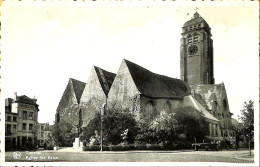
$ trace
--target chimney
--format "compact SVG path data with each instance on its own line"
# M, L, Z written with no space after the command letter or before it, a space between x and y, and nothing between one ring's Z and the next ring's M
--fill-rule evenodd
M14 95L14 101L18 100L17 99L17 92L15 92Z

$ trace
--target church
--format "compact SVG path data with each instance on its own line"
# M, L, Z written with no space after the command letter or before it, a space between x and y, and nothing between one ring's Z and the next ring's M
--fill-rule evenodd
M162 112L171 113L177 108L188 106L194 107L201 112L206 119L209 125L208 138L215 140L221 140L225 137L235 137L235 133L232 129L231 122L231 118L232 114L229 109L227 94L224 83L215 84L214 75L214 70L213 41L211 38L211 29L207 22L196 12L191 19L185 23L182 28L182 37L180 43L180 79L172 78L154 73L130 61L123 59L117 74L109 72L99 67L93 66L86 83L70 78L67 87L64 92L58 106L55 117L56 123L65 122L71 123L76 126L86 126L93 117L96 112L100 112L102 106L107 105L107 107L125 110L126 109L135 114L139 118L145 118L152 122L154 117Z

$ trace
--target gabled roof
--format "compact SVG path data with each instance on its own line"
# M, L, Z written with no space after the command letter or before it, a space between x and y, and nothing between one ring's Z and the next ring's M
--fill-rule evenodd
M106 71L103 69L99 67L94 66L94 68L98 77L100 83L103 90L106 95L108 95L108 93L115 78L116 74Z
M85 87L86 83L82 82L72 78L70 78L70 79L72 83L72 84L75 94L77 100L79 103L82 94Z
M163 75L156 74L142 67L127 60L123 59L123 62L125 62L127 66L135 84L140 93L143 95L155 98L182 98L185 96L190 95L190 89L189 85L185 82L181 80L173 78L168 77Z
M193 106L200 111L201 111L205 118L216 121L220 121L219 120L209 113L197 100L190 95L188 96L190 100L191 101Z
M213 106L212 105L213 103L211 102L216 101L220 102L222 98L223 95L226 94L225 91L225 87L224 83L220 83L222 84L218 84L200 85L190 85L191 89L194 91L195 97L197 100L198 95L205 100L206 104L210 110L211 110Z

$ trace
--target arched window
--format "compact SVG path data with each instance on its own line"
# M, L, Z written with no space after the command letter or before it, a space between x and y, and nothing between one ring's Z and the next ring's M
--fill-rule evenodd
M79 124L81 127L83 122L82 117L82 110L80 108L79 113Z
M217 101L213 101L213 105L212 108L215 112L217 109L218 104Z
M223 106L225 110L227 107L227 103L225 99L223 101Z
M198 35L199 34L195 33L193 35L193 43L196 43L194 44L198 43Z
M150 121L153 119L154 115L153 101L149 101L146 105L145 110L145 114L147 115L145 115L148 119Z
M60 120L60 118L59 113L58 112L56 116L57 122L58 124Z
M188 44L192 44L192 36L190 35L188 35Z
M169 101L167 101L164 105L164 111L167 113L171 113L171 105Z

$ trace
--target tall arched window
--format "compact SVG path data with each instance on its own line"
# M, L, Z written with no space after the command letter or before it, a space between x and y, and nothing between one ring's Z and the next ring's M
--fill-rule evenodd
M164 105L164 111L167 113L171 113L171 105L169 101L167 101Z
M146 116L150 122L152 120L154 116L154 112L152 111L154 111L153 107L153 103L154 102L150 101L146 104L145 111Z
M223 101L223 106L225 110L227 107L227 103L225 99Z
M60 120L60 118L59 113L58 112L56 116L57 122L58 124Z
M83 123L82 116L82 110L80 108L79 113L79 124L81 127Z
M188 35L188 44L192 44L192 36L190 35Z

